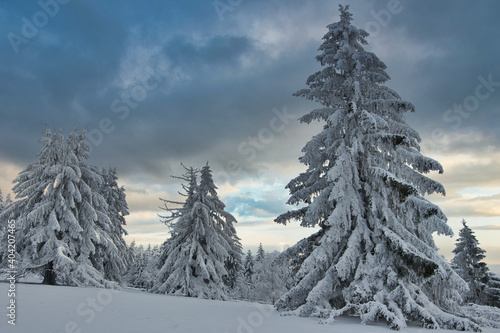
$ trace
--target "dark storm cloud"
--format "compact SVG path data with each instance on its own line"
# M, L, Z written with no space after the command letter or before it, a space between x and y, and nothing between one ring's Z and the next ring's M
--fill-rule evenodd
M337 20L337 4L330 1L244 1L220 19L211 2L180 2L150 1L147 5L124 1L72 1L60 8L59 13L50 19L46 26L16 54L6 37L1 41L2 55L0 90L0 157L23 165L33 160L39 148L36 143L45 125L63 127L67 132L78 124L95 130L103 118L110 118L115 131L104 135L101 144L93 148L92 163L102 166L117 166L123 175L144 173L155 182L169 175L173 164L186 160L196 165L211 160L215 169L224 167L231 160L249 164L266 161L250 161L238 152L238 145L265 128L273 116L272 109L285 107L299 115L316 106L290 95L305 86L305 80L319 67L314 58L327 24ZM429 135L436 126L454 132L456 122L446 122L442 117L449 108L475 93L479 76L486 78L491 74L494 81L500 81L497 13L500 3L489 1L472 3L464 1L400 1L402 10L383 23L383 12L388 10L389 1L359 1L350 2L355 24L365 29L370 21L379 24L380 31L367 39L372 47L384 50L380 55L393 79L389 84L417 106L417 113L408 118L423 135ZM154 67L162 61L167 62L169 67L159 88L153 91L123 120L111 109L112 102L128 91L136 83L124 82L124 75L141 65ZM457 128L497 129L499 88L468 117ZM20 32L23 17L30 19L40 8L35 0L19 3L1 3L2 31ZM271 158L270 162L293 159L288 150L270 145L259 157ZM318 33L312 36L304 31L317 25ZM286 131L291 143L297 135Z
M97 104L99 91L105 87L113 76L120 58L120 54L126 34L121 28L113 24L110 19L75 1L60 7L58 13L25 44L19 45L19 52L15 53L9 40L4 38L1 45L3 57L1 70L2 74L0 98L4 107L0 111L2 118L2 134L11 140L1 140L1 153L3 157L12 156L18 162L25 162L31 160L37 151L36 143L45 125L62 127L67 130L71 129L84 118L90 118L96 110L85 110L85 104ZM5 8L11 19L3 24L6 30L22 36L26 20L33 24L33 16L43 11L35 1Z
M385 60L393 80L388 83L417 106L417 114L410 118L422 135L430 135L434 129L439 128L447 132L459 131L469 126L481 131L485 129L497 129L498 124L487 120L497 113L500 102L500 87L496 85L489 96L476 106L472 102L473 112L466 111L461 114L455 111L455 105L462 106L472 100L465 100L470 96L475 97L477 87L491 75L494 82L500 82L500 65L498 58L500 51L500 44L493 41L500 39L500 28L495 18L500 8L500 3L493 1L476 2L458 1L401 1L404 7L400 14L393 15L386 29L379 33L387 38L403 36L404 40L394 40L390 50L395 56ZM398 59L398 55L408 55Z

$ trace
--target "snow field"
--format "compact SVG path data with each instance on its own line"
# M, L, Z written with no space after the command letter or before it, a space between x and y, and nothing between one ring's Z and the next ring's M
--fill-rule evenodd
M126 333L234 333L302 333L306 332L367 333L391 332L383 321L372 325L360 325L359 318L340 318L332 325L320 325L316 319L287 316L282 316L269 305L237 301L217 301L152 294L132 289L121 291L93 288L82 288L28 284L17 284L16 302L18 307L16 326L8 325L7 316L3 315L0 321L0 332L43 333L109 333L113 332ZM8 283L0 283L0 302L6 314ZM403 332L418 333L431 331L417 327L409 327ZM483 329L484 333L500 333L500 329Z

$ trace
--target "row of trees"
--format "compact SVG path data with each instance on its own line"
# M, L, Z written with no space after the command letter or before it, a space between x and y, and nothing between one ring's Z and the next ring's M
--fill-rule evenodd
M294 248L283 253L265 253L261 243L255 258L249 250L243 260L240 243L233 225L237 220L224 210L225 206L218 197L208 164L200 170L185 167L186 173L179 178L183 181L185 202L163 200L167 214L162 220L171 228L171 237L161 246L136 247L135 242L127 249L121 236L127 233L123 228L128 210L123 187L118 187L116 169L100 170L84 163L85 154L77 155L82 145L85 152L84 132L73 131L65 141L62 133L46 129L41 141L44 145L38 156L38 160L21 172L15 181L14 192L20 200L12 204L9 197L4 203L0 191L0 213L2 218L14 219L18 222L16 236L24 238L17 247L21 271L44 274L44 283L115 287L117 282L159 293L217 299L235 298L268 303L283 302L289 293L302 282L296 279L302 269L305 258L312 253L310 237L298 243ZM464 301L478 304L500 306L500 280L489 272L483 260L485 251L480 248L472 231L464 220L451 266L468 285L469 289L463 296ZM2 257L5 265L7 252L3 246ZM69 224L75 221L79 223L78 233L74 233L76 225ZM120 251L106 251L111 244ZM197 173L201 173L201 181L199 185ZM172 203L180 208L169 208ZM92 232L95 238L87 238ZM320 242L312 247L319 248Z
M155 281L156 281L156 277L160 263L159 259L161 252L160 246L156 245L152 246L148 245L145 249L143 245L136 246L135 240L130 245L129 250L133 259L125 278L127 285L136 288L144 289L148 290L152 288Z
M243 270L239 272L233 289L228 291L232 299L237 299L272 304L288 290L290 286L291 280L288 263L277 259L280 253L276 251L267 254L260 243L256 257L254 257L249 249L243 261ZM124 279L128 286L142 289L150 292L158 279L159 275L159 269L164 265L159 256L165 251L158 245L144 247L143 245L136 246L135 240L130 245L129 250L133 256L133 260Z
M232 294L233 298L273 304L293 286L294 269L298 268L294 260L286 261L277 251L266 253L261 243L255 256L248 250L243 260L242 278L237 279L238 284ZM479 243L473 232L464 219L463 226L459 233L460 237L457 239L456 248L452 251L455 255L451 261L452 267L469 286L469 291L462 295L464 303L470 303L500 307L500 277L490 272L484 260L485 256L485 251L479 247ZM158 275L158 270L162 265L160 258L162 251L159 245L137 246L134 240L129 247L133 260L124 279L128 286L149 290L153 287Z
M244 273L244 278L240 298L243 299L271 304L274 304L290 288L292 283L290 271L289 262L280 258L279 255L280 253L276 251L269 253L265 253L261 243L254 258L250 250L246 253L244 264L245 268Z
M0 191L0 229L2 240L7 229L7 221L16 220L14 235L16 239L15 254L8 246L8 242L0 241L0 265L5 271L8 267L10 253L15 255L15 264L20 276L27 274L41 274L44 283L83 286L116 287L123 282L155 292L215 299L241 298L273 303L284 291L284 285L278 277L284 274L286 263L279 267L273 260L277 253L265 254L261 246L255 262L249 253L244 267L242 248L234 226L236 219L224 210L225 206L218 196L208 163L201 170L186 167L186 173L179 178L187 183L183 185L185 202L163 200L168 215L163 216L163 221L171 230L171 236L162 246L149 247L145 250L132 244L128 249L123 239L125 216L129 214L124 187L118 187L116 169L101 170L85 162L88 157L88 147L85 141L85 130L80 132L76 128L66 139L61 129L53 131L47 127L40 140L42 146L36 161L23 170L14 181L13 191L18 201L12 202L9 195L4 202ZM198 185L198 173L202 177ZM171 209L169 205L180 205Z

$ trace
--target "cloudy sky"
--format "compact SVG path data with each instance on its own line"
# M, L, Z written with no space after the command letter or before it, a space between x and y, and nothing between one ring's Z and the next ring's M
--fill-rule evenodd
M305 143L320 129L319 125L299 124L296 119L318 105L291 95L304 87L307 77L320 68L314 58L327 25L338 20L338 2L331 0L299 1L295 0L145 1L49 0L0 2L0 25L3 36L0 41L0 187L6 196L17 173L34 160L40 148L38 141L45 126L62 127L67 134L75 125L88 126L92 149L90 163L100 167L117 166L121 184L126 187L130 211L127 241L159 244L167 238L168 231L158 218L160 198L175 199L180 188L178 181L169 177L183 172L179 162L199 167L210 161L221 196L230 211L239 219L237 230L245 249L254 249L261 241L268 250L281 249L314 232L292 224L285 227L272 222L276 216L288 210L286 183L304 169L297 160ZM354 24L370 32L368 49L376 53L387 65L392 80L387 84L416 106L416 112L406 119L423 136L422 152L442 162L445 175L430 175L446 186L447 197L431 197L447 214L451 226L458 234L461 218L467 219L487 253L489 264L500 264L500 167L500 109L500 26L498 22L499 1L431 0L359 0L348 2L354 15ZM436 237L443 254L449 258L456 238Z

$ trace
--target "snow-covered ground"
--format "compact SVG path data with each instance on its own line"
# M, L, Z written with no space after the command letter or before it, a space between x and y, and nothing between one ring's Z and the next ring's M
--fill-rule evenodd
M104 289L63 287L20 283L16 285L16 326L8 324L9 317L5 315L8 302L8 283L0 283L0 301L4 314L0 318L0 332L40 333L76 333L93 332L146 333L163 332L174 333L178 332L221 333L296 333L313 332L346 333L361 332L366 333L391 332L383 322L372 325L360 325L356 318L339 318L333 325L319 325L316 319L280 316L271 306L246 302L232 301L224 302L151 294L136 290L112 291ZM404 331L412 333L431 331L416 327L410 327ZM483 329L487 333L500 333L500 329Z

